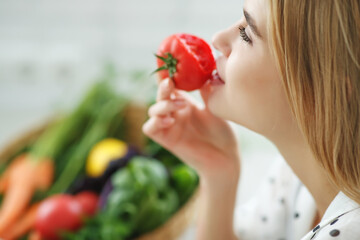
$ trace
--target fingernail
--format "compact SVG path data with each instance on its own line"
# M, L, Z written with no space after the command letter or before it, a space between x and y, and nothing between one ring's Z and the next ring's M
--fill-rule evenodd
M170 85L173 83L173 80L169 78L168 77L168 81L167 84Z
M169 86L169 78L166 78L163 83L163 85L165 88Z
M165 87L169 89L172 89L174 84L172 79L168 78L166 80Z

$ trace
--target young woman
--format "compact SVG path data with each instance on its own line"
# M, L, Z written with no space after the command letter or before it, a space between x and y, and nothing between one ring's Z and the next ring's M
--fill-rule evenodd
M202 206L198 220L198 239L210 240L237 239L360 239L360 134L360 2L356 0L246 0L244 6L244 17L233 25L215 35L212 45L223 54L217 60L217 70L225 84L216 85L209 82L200 90L205 107L183 92L175 89L172 81L168 79L159 81L157 101L149 110L150 119L143 126L144 133L171 151L181 159L198 171L201 179ZM234 134L225 120L230 120L263 135L274 143L286 161L277 163L256 198L248 204L235 209L236 191L240 173L240 159Z

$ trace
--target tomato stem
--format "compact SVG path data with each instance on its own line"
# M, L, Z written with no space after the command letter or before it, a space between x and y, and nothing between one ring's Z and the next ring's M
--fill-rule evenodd
M169 72L169 76L171 79L174 75L176 71L177 59L174 58L171 53L168 52L164 54L167 56L165 57L155 54L155 56L164 62L165 64L157 69L152 73L154 73L159 72L157 71L168 70Z

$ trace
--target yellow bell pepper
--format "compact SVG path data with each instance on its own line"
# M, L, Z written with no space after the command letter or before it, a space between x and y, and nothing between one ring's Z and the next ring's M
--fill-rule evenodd
M86 165L86 171L88 176L95 177L101 176L106 169L109 163L115 159L125 156L128 151L128 145L124 142L120 140L112 138L107 138L97 143L91 150L88 157Z

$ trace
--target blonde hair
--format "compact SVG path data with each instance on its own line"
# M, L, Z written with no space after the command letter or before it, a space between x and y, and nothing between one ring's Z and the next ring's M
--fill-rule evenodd
M292 110L316 158L327 172L331 180L347 195L360 204L360 82L360 5L359 0L271 0L268 27L269 42L278 65Z

